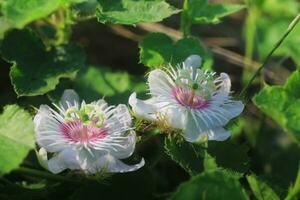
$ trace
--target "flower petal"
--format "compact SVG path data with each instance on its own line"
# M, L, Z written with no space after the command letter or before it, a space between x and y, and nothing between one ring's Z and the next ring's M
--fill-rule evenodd
M219 127L208 131L207 133L208 137L209 140L222 141L226 140L229 136L230 138L230 132L221 127Z
M139 169L144 166L145 162L143 158L138 164L132 165L128 165L117 159L111 155L110 154L106 154L98 159L96 168L92 169L95 170L90 172L94 173L96 172L94 171L99 171L102 169L107 170L107 172L114 173L122 173L135 171Z
M185 128L183 130L183 135L186 140L186 141L191 142L197 142L200 137L201 137L201 133L203 133L204 132L200 130L202 129L199 129L196 118L195 117L191 112L188 112L187 116L187 120Z
M148 80L149 88L151 95L158 96L169 96L171 95L171 91L173 87L175 84L171 77L165 72L159 69L155 69L157 70L154 70L149 73Z
M233 100L229 102L231 103L227 103L221 106L228 111L231 115L230 117L232 118L236 117L241 114L244 108L244 103L243 105L242 101L233 101Z
M191 67L196 68L196 69L200 67L202 63L202 58L198 55L190 55L189 58L188 56L184 62L184 65L187 67Z
M48 162L48 166L49 170L50 171L55 174L59 173L65 170L65 169L69 169L73 170L77 169L77 170L81 169L81 165L80 167L77 157L77 152L75 149L69 148L67 148L65 149L56 155L51 158Z
M48 165L48 159L47 152L44 148L40 148L40 150L38 151L36 151L36 155L39 163L42 167L48 170L49 170Z
M207 130L200 130L202 129L197 126L197 121L192 115L192 113L190 113L189 116L187 123L187 125L184 130L184 138L189 142L197 142L203 140L210 140L223 141L227 139L230 135L230 132L221 127L217 127Z
M163 114L165 111L166 119L167 121L170 126L177 129L181 129L185 128L185 127L187 120L187 110L183 107L175 106L169 106L169 107L163 110L162 111Z
M220 74L221 85L219 89L218 90L219 93L223 95L228 96L230 92L231 86L231 81L229 76L227 75L229 74L223 73Z
M44 148L48 152L58 152L69 146L69 145L66 140L62 135L60 132L60 130L59 126L61 122L59 121L61 116L57 113L53 113L53 111L51 111L50 107L46 105L41 105L39 110L34 119L36 138L37 142L39 146Z
M136 141L136 135L134 131L130 131L130 132L124 139L120 139L117 141L112 143L111 146L114 147L113 149L109 151L111 155L112 155L118 159L123 159L127 158L132 155L133 151L134 152Z
M153 98L149 99L144 101L136 98L136 93L132 93L129 98L129 103L132 108L133 112L138 116L143 117L144 119L153 121L156 120L156 116L157 108L155 105L155 99Z
M79 104L79 97L78 95L74 90L70 89L66 89L63 94L60 101L60 104L63 109L66 110L71 106L74 106Z
M112 110L112 116L108 119L106 123L109 124L110 133L113 134L117 134L119 135L124 133L124 131L126 131L131 127L132 119L131 115L130 114L126 105L122 104L121 104Z

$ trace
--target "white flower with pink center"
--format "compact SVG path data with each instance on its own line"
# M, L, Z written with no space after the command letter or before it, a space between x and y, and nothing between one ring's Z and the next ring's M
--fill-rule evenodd
M229 76L225 73L221 73L219 77L214 73L199 68L201 64L201 58L196 55L190 55L181 66L177 66L175 69L171 66L163 69L156 69L150 72L148 78L148 82L151 98L145 101L137 99L135 92L130 96L129 101L133 111L136 115L151 121L162 121L170 127L183 130L183 135L186 140L190 142L195 142L203 140L213 140L222 141L226 139L230 136L230 132L223 128L231 119L239 115L243 110L244 106L242 102L233 100L230 94L231 82Z
M127 165L120 160L131 156L135 148L136 136L131 126L131 117L125 105L119 105L116 107L110 106L103 100L101 100L87 104L83 101L79 104L79 98L74 90L65 90L59 106L54 104L57 111L46 105L41 105L39 110L34 119L37 143L41 147L38 158L41 164L46 168L53 173L59 173L66 169L76 170L80 170L90 174L96 173L100 171L104 171L113 173L134 171L140 168L144 165L144 160L135 165ZM48 154L52 156L48 161Z

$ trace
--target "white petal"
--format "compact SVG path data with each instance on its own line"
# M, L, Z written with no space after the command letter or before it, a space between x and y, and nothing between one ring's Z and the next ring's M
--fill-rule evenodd
M143 101L136 98L136 93L132 93L129 98L129 103L132 108L133 112L138 116L144 118L144 119L153 121L156 120L156 116L157 108L155 105L155 99L153 98Z
M77 170L81 169L81 165L80 167L77 157L77 151L74 149L70 148L66 148L61 152L54 156L49 160L48 165L49 171L50 171L55 174L59 173L65 170L65 169L69 169L73 170L77 169Z
M113 149L109 151L111 155L112 155L118 159L123 159L127 158L132 155L133 151L134 152L136 141L136 135L134 131L130 131L130 133L123 139L118 141L111 144L112 147L114 147ZM118 145L113 145L116 144Z
M221 127L219 127L214 129L213 129L207 132L208 138L210 140L223 141L227 139L229 136L230 138L230 132Z
M221 73L220 76L221 82L222 80L221 86L218 91L219 91L220 94L228 96L230 92L231 86L231 81L229 76L227 76L229 75L225 73Z
M229 101L231 102L223 105L221 106L228 111L229 113L230 111L231 117L232 118L233 118L239 115L240 115L244 108L244 104L240 101Z
M117 159L111 155L110 154L106 154L105 156L100 157L97 161L97 166L90 172L94 173L97 171L101 171L99 170L104 169L111 173L123 173L128 172L135 171L139 169L144 166L145 162L143 158L140 162L140 163L133 165L128 165Z
M39 110L34 119L36 138L37 142L39 146L45 148L47 152L58 152L69 146L67 142L64 138L60 132L60 130L59 126L60 122L55 118L47 105L41 105Z
M202 132L199 128L196 121L195 117L191 114L193 113L188 112L187 116L187 120L185 128L183 130L183 135L186 141L191 142L196 142L200 136L201 132Z
M199 68L201 66L202 62L202 58L198 55L191 55L184 61L184 65L187 67Z
M117 116L117 119L120 124L120 125L123 129L127 129L131 126L132 120L132 118L130 114L126 105L122 104L118 105L115 109L114 115Z
M67 102L70 104L68 105L74 106L75 104L79 104L79 97L78 95L74 90L70 89L66 89L63 94L61 98L60 103L63 109L66 110L67 110L69 106L68 106Z
M39 163L42 167L48 170L49 169L48 166L48 161L47 152L44 148L40 148L40 150L38 151L36 151L36 155Z
M165 72L159 69L157 69L150 72L148 77L149 89L151 94L157 96L161 95L166 96L172 95L171 94L171 92L174 85L175 85L174 82L170 76Z
M205 139L212 140L221 141L225 140L230 136L230 132L221 127L216 127L212 129L206 130L202 130L197 126L197 122L196 121L192 116L192 114L191 113L188 119L187 125L184 130L184 138L189 142L198 142L202 140L207 140Z
M187 120L187 111L184 107L170 106L163 110L162 109L163 116L164 114L166 115L166 119L169 125L174 128L181 129L185 128L185 127Z

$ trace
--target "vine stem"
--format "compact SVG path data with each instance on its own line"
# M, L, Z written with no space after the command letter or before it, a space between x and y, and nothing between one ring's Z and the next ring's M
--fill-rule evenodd
M182 32L184 37L188 37L190 35L190 31L191 25L190 19L188 11L189 7L189 0L184 0L183 5L183 10L181 15L181 19L180 26L181 32Z
M69 179L69 178L58 175L53 174L43 171L29 168L25 167L20 167L16 170L14 170L14 172L22 174L24 174L36 177L49 179L50 180L66 182L73 184L77 184L75 185L81 184L81 182L77 180Z
M295 27L300 20L300 13L298 13L298 14L292 21L289 25L285 32L280 39L274 46L267 56L264 62L263 63L257 70L246 85L242 90L239 96L240 97L244 97L247 91L254 80L259 73L260 75L261 70L266 66L270 59L273 54L286 38Z

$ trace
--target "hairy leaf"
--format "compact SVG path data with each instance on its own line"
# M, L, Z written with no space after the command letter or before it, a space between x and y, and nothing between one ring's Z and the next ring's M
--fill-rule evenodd
M0 175L6 174L15 169L21 164L23 160L27 155L30 150L34 148L34 126L30 115L25 111L16 105L9 105L4 108L4 112L0 116L0 161L1 159L0 166Z
M197 144L193 144L185 141L179 141L174 138L166 138L165 141L165 149L166 153L186 171L191 175L195 175L203 171L204 167L204 152L203 147Z
M161 66L169 63L174 64L181 64L186 58L192 54L196 54L201 56L203 58L204 62L203 66L206 68L210 68L212 62L210 53L201 45L200 41L195 38L186 38L179 40L175 43L167 35L160 33L151 33L146 36L139 44L140 52L140 62L147 66L151 68L157 68Z
M264 200L268 199L273 200L280 200L279 196L278 196L268 184L263 181L259 179L254 175L249 175L251 176L247 176L248 184L249 182L250 187L254 194L257 199L258 200Z
M2 42L1 51L4 58L13 64L10 71L10 76L16 92L18 96L32 96L44 94L54 89L59 82L59 78L74 78L78 70L84 66L85 56L80 47L71 44L57 47L47 50L40 39L35 36L32 32L26 30L22 31L15 30L8 33Z
M162 0L138 0L140 1L132 0L120 0L116 1L106 0L98 0L100 6L97 13L97 17L99 22L104 23L127 24L136 24L142 22L157 22L162 20L174 14L179 12L179 10L173 7L164 1Z
M191 178L189 181L182 184L178 187L177 191L173 194L171 198L172 200L187 199L191 200L206 199L213 200L222 199L241 200L248 199L247 195L241 186L238 180L233 176L220 170L216 170L214 171L207 171L203 173Z
M261 109L264 113L273 119L285 129L294 134L296 138L300 139L300 108L299 87L298 87L300 80L300 70L297 70L292 74L286 82L284 86L268 86L261 90L253 99L253 101L257 107Z
M242 145L233 144L228 141L220 142L210 141L208 144L208 152L214 159L215 157L216 164L220 167L231 170L241 173L245 173L248 170L249 166L249 158L247 154L249 149L246 145L242 144Z

